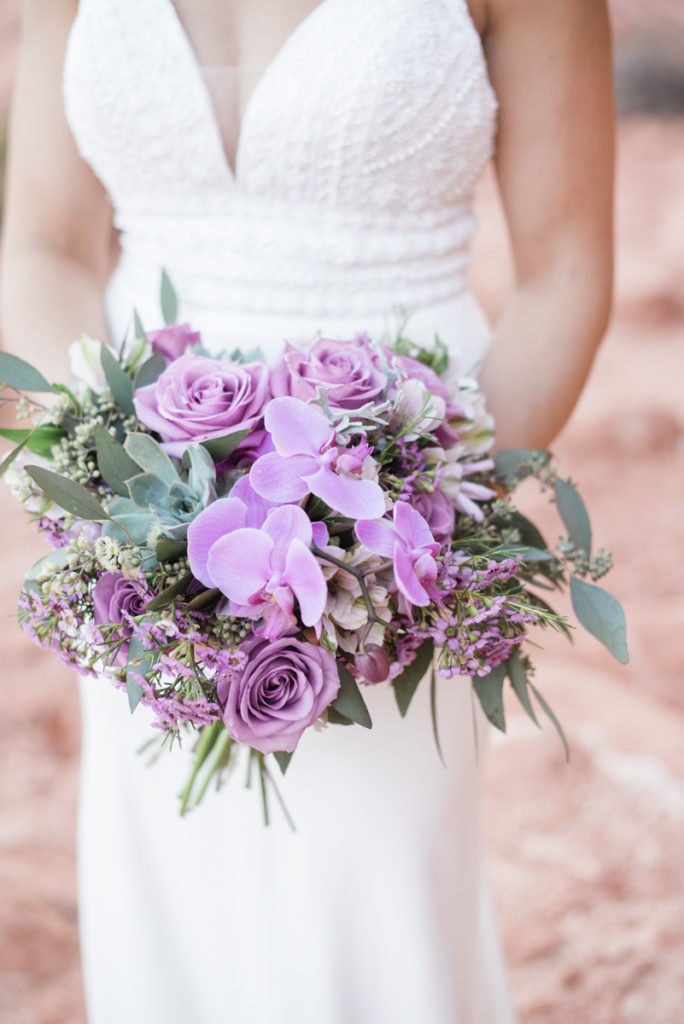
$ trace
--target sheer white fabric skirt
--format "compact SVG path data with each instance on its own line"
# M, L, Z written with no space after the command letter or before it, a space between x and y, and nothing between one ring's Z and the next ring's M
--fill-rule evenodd
M512 1017L485 874L480 831L480 777L486 730L472 700L469 679L438 681L439 722L446 769L440 762L432 736L427 687L420 688L405 720L401 720L389 687L382 685L365 690L374 729L336 727L305 733L285 777L273 772L297 829L294 833L271 797L271 826L264 827L256 781L246 790L246 760L239 761L227 785L184 819L179 818L177 796L187 776L192 743L150 765L136 751L151 733L147 709L129 713L125 696L101 679L81 680L84 733L79 828L80 927L89 1024L385 1024L510 1024ZM271 358L287 336L293 340L320 331L343 337L360 328L376 333L389 325L385 317L361 323L308 323L276 317L184 310L211 348L260 345ZM457 352L464 370L475 368L487 348L488 328L471 295L415 313L406 332L417 340L430 341L436 332ZM114 337L121 338L135 302L148 329L160 325L156 309L147 309L119 271L108 291L108 312Z

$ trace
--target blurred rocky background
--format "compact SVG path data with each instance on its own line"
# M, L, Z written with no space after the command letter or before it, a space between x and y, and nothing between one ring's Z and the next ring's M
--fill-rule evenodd
M617 564L606 585L623 601L629 625L630 665L622 669L590 638L578 634L573 648L550 637L538 660L538 684L563 721L573 751L569 766L550 727L539 731L510 705L508 737L492 739L487 768L486 821L493 883L513 995L522 1024L677 1024L684 1019L684 520L684 0L613 0L616 87L618 100L617 275L614 319L581 403L554 448L561 466L573 475L590 507L597 543L611 547ZM75 682L71 674L25 641L12 616L24 569L43 551L4 488L0 488L3 537L0 601L3 664L0 727L0 1020L6 1024L84 1024L77 928L74 859L79 730ZM472 281L491 316L497 315L510 274L503 226L491 175L486 175L479 194L480 232ZM18 0L0 0L0 125L5 122L18 39ZM524 507L553 524L545 497L529 492Z

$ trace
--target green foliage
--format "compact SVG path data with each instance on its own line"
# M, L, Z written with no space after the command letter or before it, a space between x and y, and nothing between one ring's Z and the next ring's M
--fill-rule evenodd
M134 390L155 383L158 378L166 367L166 363L162 356L157 353L153 353L142 365L135 376L134 385Z
M503 704L503 687L506 676L506 666L503 664L496 667L487 676L474 676L473 681L473 686L487 718L499 731L506 732L506 725Z
M111 351L106 345L101 346L101 364L108 385L116 402L127 417L135 414L135 409L133 401L133 382L131 378L124 370Z
M372 721L366 705L358 686L357 682L343 663L338 662L340 681L340 689L336 698L332 703L331 707L345 717L365 728L372 729Z
M583 550L589 559L591 555L592 532L589 517L583 501L576 489L569 481L555 479L555 493L558 510L572 542L576 548Z
M138 464L143 471L156 475L170 486L177 482L178 478L177 472L169 457L155 440L148 434L139 431L128 434L124 443L124 447L129 456Z
M118 443L104 427L98 424L95 429L95 438L98 466L102 477L113 492L120 495L129 496L126 481L140 473L141 468L127 453L122 445Z
M596 584L590 584L572 575L571 580L571 596L573 608L581 624L604 645L619 662L626 664L629 659L626 641L626 623L623 609L618 601L608 592Z
M293 755L293 752L278 751L273 755L283 775L285 774Z
M84 487L65 477L44 468L35 466L27 466L26 471L44 493L62 508L79 518L87 520L103 521L110 518L93 494Z
M514 652L508 659L506 663L506 672L511 683L513 689L521 704L528 715L535 724L539 724L530 700L529 693L527 676L518 653Z
M171 604L175 597L185 594L186 590L193 579L192 573L187 573L147 603L145 607L147 611L159 611Z
M406 666L401 674L393 680L393 684L396 700L401 716L405 717L417 688L432 663L434 651L434 644L432 638L427 638L418 649L415 658L411 664Z
M139 638L132 637L129 644L128 657L126 672L126 684L130 711L133 712L141 700L144 691L135 678L136 673L145 677L154 666L155 652L144 647Z
M215 461L218 462L229 457L235 450L250 434L250 430L240 430L221 437L209 439L200 443L206 449Z
M25 442L22 442L7 455L4 458L0 464L0 478L4 475L19 455L25 446Z
M19 391L36 392L53 392L52 386L40 372L23 359L6 352L0 352L0 382Z
M65 431L60 427L47 424L38 427L17 429L5 428L0 429L0 436L17 444L24 446L33 453L47 458L51 455L52 447L60 441L65 435Z
M160 289L160 302L163 318L166 325L177 324L178 312L178 300L175 289L166 270L162 269Z
M568 743L559 720L549 705L532 683L528 684L540 706L554 726L564 747L567 761L570 757L570 752Z

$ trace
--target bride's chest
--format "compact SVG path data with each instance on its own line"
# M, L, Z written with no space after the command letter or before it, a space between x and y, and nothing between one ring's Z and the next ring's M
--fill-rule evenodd
M314 6L304 0L292 25L284 20L260 57L262 66L247 99L239 127L235 170L231 169L201 69L202 60L171 0L81 0L67 51L64 80L66 109L79 147L109 189L116 204L149 202L154 206L202 199L203 209L235 200L236 195L269 201L355 208L365 204L379 211L433 208L455 203L469 191L492 147L496 107L478 37L464 0L323 0Z

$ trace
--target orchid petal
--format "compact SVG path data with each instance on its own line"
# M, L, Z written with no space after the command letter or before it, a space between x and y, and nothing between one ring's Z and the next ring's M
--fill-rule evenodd
M399 502L395 505L394 514L394 520L397 533L403 538L408 548L413 550L421 548L434 548L434 554L439 548L426 521L421 514L406 502Z
M276 453L269 453L257 459L250 471L250 483L257 494L263 498L279 504L298 501L309 493L308 485L302 481L302 477L313 470L317 464L310 455L298 455L286 458Z
M307 515L299 506L290 504L276 507L270 511L262 529L273 539L276 548L288 548L293 540L298 539L308 548L311 544L312 538L312 530L311 523Z
M247 509L241 500L231 497L216 500L206 508L188 525L188 558L191 570L194 576L207 587L215 587L207 566L210 549L219 538L245 526Z
M334 510L344 516L356 519L373 519L380 518L386 510L383 493L379 485L369 480L351 479L338 476L327 466L321 466L317 472L304 478L310 492L320 498Z
M317 455L334 440L334 431L328 419L323 412L294 397L286 396L270 400L265 410L265 425L272 437L277 451L284 457L304 454Z
M290 544L287 556L285 579L298 599L301 617L305 625L312 626L320 619L324 611L327 598L327 585L320 565L310 550L300 540L296 539Z
M319 548L325 547L329 540L329 532L325 523L320 521L311 522L313 543Z
M371 551L386 558L392 558L397 538L393 526L386 520L373 521L361 520L356 525L355 530L358 540Z
M423 607L429 605L429 596L421 584L415 572L413 558L397 543L394 555L394 573L396 582L399 589L410 602L414 605Z
M241 604L248 604L253 596L260 591L271 576L271 557L273 546L273 540L262 531L245 527L217 540L209 552L208 570L215 584L226 596Z
M263 524L271 508L275 507L274 503L269 501L258 494L251 485L249 474L245 473L233 486L230 492L230 497L238 499L243 502L246 507L246 519L243 525L259 529Z

